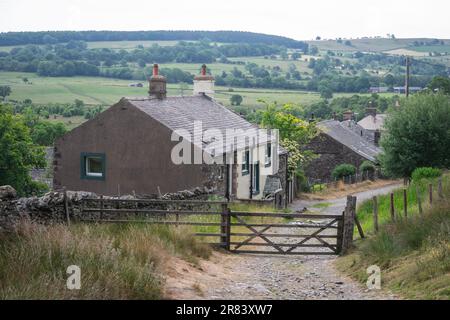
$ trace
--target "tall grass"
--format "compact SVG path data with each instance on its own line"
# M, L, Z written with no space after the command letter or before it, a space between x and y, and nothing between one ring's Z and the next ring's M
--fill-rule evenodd
M389 216L389 201L382 197L380 203L380 215L385 223L381 225L379 232L358 243L353 253L340 259L337 264L340 269L354 276L363 282L367 280L366 268L371 265L378 265L382 270L382 285L408 298L435 299L450 299L450 185L448 176L443 177L443 187L444 199L435 199L433 206L424 206L424 212L422 216L418 214L416 209L407 219L402 218L392 222ZM366 209L366 215L361 215L364 211L360 208L360 218L366 218L371 212ZM421 185L424 194L427 183ZM369 225L369 221L364 220L365 225Z
M190 260L194 257L207 257L211 252L209 247L196 241L193 236L182 228L171 228L164 226L146 226L130 224L124 225L75 225L69 228L62 225L44 226L23 222L15 234L3 235L0 241L0 299L163 299L163 292L165 264L173 255ZM67 275L66 270L69 265L78 265L81 269L81 290L68 290L66 286Z
M429 183L433 183L433 198L437 199L437 179L433 179L431 180L424 180L417 182L413 182L407 189L407 206L408 216L413 216L419 214L416 188L419 190L422 207L426 210L429 206L429 198L428 187ZM373 223L373 199L368 199L360 204L357 209L357 216L363 228L366 232L372 232L374 228ZM390 206L390 194L378 196L378 216L379 224L389 223L391 219ZM403 188L399 188L393 192L394 194L394 202L395 214L398 219L404 219ZM443 190L444 194L450 195L450 175L447 174L442 177Z

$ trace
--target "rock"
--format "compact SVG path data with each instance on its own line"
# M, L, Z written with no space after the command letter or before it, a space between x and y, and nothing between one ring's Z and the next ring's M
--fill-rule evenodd
M10 185L6 185L4 186L0 186L0 199L10 199L15 198L17 197L17 193L15 189L11 186Z

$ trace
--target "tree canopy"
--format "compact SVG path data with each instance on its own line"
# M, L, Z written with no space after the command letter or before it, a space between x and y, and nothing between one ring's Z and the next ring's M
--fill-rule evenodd
M442 94L450 95L450 78L441 76L437 76L432 79L432 80L427 87L434 92L444 93Z
M29 129L26 125L22 116L13 114L11 107L0 104L0 185L11 185L22 195L32 192L36 185L31 179L29 172L33 167L45 167L45 158L43 148L35 145L32 140Z
M449 125L450 121L450 101L449 97L442 94L423 94L421 95L415 95L402 101L400 108L391 108L388 113L388 116L384 125L386 131L382 134L381 145L383 149L383 153L380 157L382 168L387 175L394 177L410 177L411 173L418 167L425 167L450 168L450 129Z

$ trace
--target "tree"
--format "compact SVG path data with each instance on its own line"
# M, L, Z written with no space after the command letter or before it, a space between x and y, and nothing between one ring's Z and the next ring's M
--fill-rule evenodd
M319 91L321 98L326 99L331 99L333 96L333 92L331 88L327 86L320 86L319 89Z
M448 124L450 123L450 104L449 97L442 94L422 94L413 96L408 99L401 102L401 108L393 108L389 112L384 125L386 132L382 134L381 143L383 151L380 157L382 169L388 176L405 178L410 176L414 169L418 167L450 168L450 159L449 155L450 145L450 137Z
M301 58L301 54L297 52L295 52L291 54L291 59L293 60L297 60Z
M286 104L281 107L274 103L272 104L267 104L266 109L262 112L261 125L266 128L275 129L279 129L280 138L298 142L301 146L307 143L316 135L316 128L314 123L310 123L301 119L294 115L295 109L292 104Z
M450 79L446 77L439 76L435 76L428 85L428 88L434 92L439 92L448 95L450 95Z
M33 144L28 127L25 124L21 116L14 115L11 107L0 104L0 185L10 185L14 187L21 196L31 192L36 185L31 179L29 172L33 167L45 167L45 157L43 148Z
M230 97L230 101L232 105L237 106L241 105L242 101L243 101L243 97L241 95L235 94Z
M68 131L63 123L53 123L45 121L41 121L31 129L31 136L34 144L45 146L52 146L55 140L65 134Z
M309 53L312 55L317 55L319 53L319 49L315 46L312 46L310 49Z
M139 59L138 61L138 65L140 68L144 68L146 67L146 63L143 59Z
M8 86L0 86L0 95L3 99L3 100L8 96L11 94L11 88Z
M395 83L395 81L396 81L394 76L390 74L387 74L384 78L384 80L383 80L385 84L389 87L393 87Z

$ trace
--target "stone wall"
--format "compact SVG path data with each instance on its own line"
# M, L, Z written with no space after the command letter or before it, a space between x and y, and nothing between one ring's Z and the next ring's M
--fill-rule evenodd
M305 173L308 178L317 179L322 181L326 181L330 180L333 169L338 165L346 163L347 164L351 164L358 168L366 159L351 149L333 139L324 133L321 133L313 139L308 145L306 149L313 151L318 157L311 161L309 165L305 169Z
M24 219L34 222L45 224L60 223L66 223L67 219L65 209L65 205L64 192L50 192L41 197L17 198L14 189L9 186L0 187L0 232L14 230L18 223ZM192 190L186 190L174 193L168 193L161 196L155 195L136 195L136 198L141 199L185 200L206 200L212 194L214 194L214 190L206 188L196 188ZM72 222L83 218L95 218L99 214L81 215L83 199L90 198L97 199L101 197L94 193L79 191L66 191L70 218ZM139 208L156 209L168 209L169 205L157 203L139 203ZM135 199L135 197L130 195L124 195L119 198L123 200ZM104 197L106 203L108 199L120 199L116 197ZM115 213L104 216L106 218L114 218ZM131 203L121 203L121 208L124 208L124 204L131 206ZM110 208L115 206L106 204L105 208ZM136 208L133 203L132 208Z

